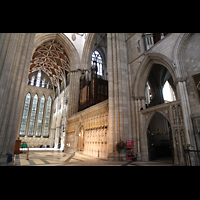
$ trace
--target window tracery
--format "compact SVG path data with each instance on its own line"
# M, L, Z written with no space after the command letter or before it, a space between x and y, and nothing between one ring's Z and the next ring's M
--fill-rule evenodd
M100 51L95 50L92 55L91 61L91 65L94 65L96 62L97 68L97 75L103 76L103 63L102 58L99 52Z
M28 116L30 103L31 97L30 93L29 92L26 96L24 106L22 117L20 131L20 135L24 136L25 134L26 127L27 123Z
M34 130L35 120L37 108L38 99L38 95L36 93L33 99L33 101L31 113L30 121L28 133L28 136L33 136Z
M48 89L52 89L53 88L52 83L50 79L46 73L45 73L41 70L34 72L30 74L29 75L27 83L27 85L35 86L36 87L40 87ZM28 81L31 80L30 82Z
M48 133L50 121L51 107L52 100L50 96L49 97L47 103L46 115L45 120L44 132L43 136L46 137L48 136Z
M25 98L24 104L23 115L22 113L21 124L19 134L20 137L28 136L31 137L35 135L37 137L42 137L40 136L48 137L49 135L49 129L51 114L51 110L52 100L51 96L49 96L47 102L45 99L44 93L41 98L36 94L31 99L31 95L32 94L28 93ZM28 130L27 132L25 131Z
M41 136L42 128L43 116L45 101L45 99L44 94L41 98L39 111L37 125L36 132L36 136Z

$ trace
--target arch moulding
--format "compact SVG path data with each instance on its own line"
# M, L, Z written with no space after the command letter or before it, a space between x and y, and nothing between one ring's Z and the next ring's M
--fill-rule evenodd
M158 64L162 65L168 69L172 76L174 82L176 82L175 67L170 59L164 55L159 53L147 53L145 57L140 65L137 73L135 77L136 77L134 82L132 86L133 90L133 92L132 93L134 98L137 99L145 96L145 86L150 72L153 65L154 64Z
M76 48L75 47L68 37L66 36L62 33L37 33L35 37L33 50L32 52L32 56L37 47L38 47L44 43L50 40L56 40L62 45L66 52L69 58L70 62L70 70L75 70L79 68L80 68L80 60L79 55Z

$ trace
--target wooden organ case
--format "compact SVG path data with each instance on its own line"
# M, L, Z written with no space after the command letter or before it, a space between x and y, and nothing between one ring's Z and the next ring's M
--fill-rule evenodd
M80 111L91 106L108 99L108 82L107 80L103 80L101 77L97 77L97 68L95 65L91 67L91 81L86 80L84 73L82 75L80 79L80 85L79 102L79 106L78 111Z

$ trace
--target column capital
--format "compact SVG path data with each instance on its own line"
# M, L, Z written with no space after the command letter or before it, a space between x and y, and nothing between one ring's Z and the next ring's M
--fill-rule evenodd
M178 77L175 81L175 85L179 84L177 83L180 82L186 82L187 80L187 78L185 77Z
M136 96L132 95L132 98L135 100L145 100L145 96Z

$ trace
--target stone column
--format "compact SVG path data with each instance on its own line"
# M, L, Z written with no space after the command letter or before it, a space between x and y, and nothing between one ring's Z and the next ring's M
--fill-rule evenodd
M50 144L50 148L53 148L54 144L54 141L56 128L52 128L51 131Z
M136 138L137 142L136 140L137 152L137 160L141 160L141 156L140 145L140 125L139 127L140 123L139 109L140 107L140 100L135 99L137 100L135 100L135 104L136 120Z
M125 39L125 33L107 33L107 40L108 56L107 54L108 62L108 79L109 85L108 83L109 89L109 119L108 154L108 159L113 159L114 154L117 160L118 158L118 154L116 151L116 145L119 140L123 140L125 143L129 135L131 127L129 124L131 121L131 116L129 110L131 106L130 97L130 91L128 81L128 74L127 57Z
M80 70L71 70L70 73L70 79L69 96L69 106L67 116L67 118L74 114L74 113L78 112L78 104L79 98L80 76Z
M189 101L186 87L186 83L185 80L181 80L183 79L179 80L178 81L178 86L181 102L182 112L183 118L185 129L185 136L186 146L189 145L191 149L195 148L194 139L192 133L193 135L193 128L191 118L190 119L191 114Z
M109 74L108 78L108 82L109 82L108 86L109 100L108 98L109 104L108 122L109 125L108 128L108 138L107 142L108 154L108 159L110 160L114 160L114 94L113 77L112 60L112 33L107 33L107 54L108 70L108 74Z
M0 73L1 77L0 82L0 114L1 112L0 121L0 164L6 164L7 160L6 153L13 154L16 136L17 136L18 132L17 132L20 121L20 112L23 107L25 91L30 63L31 56L35 35L34 33L0 33Z
M56 127L55 136L55 143L54 148L56 148L57 150L58 146L60 134L60 131L61 127Z

